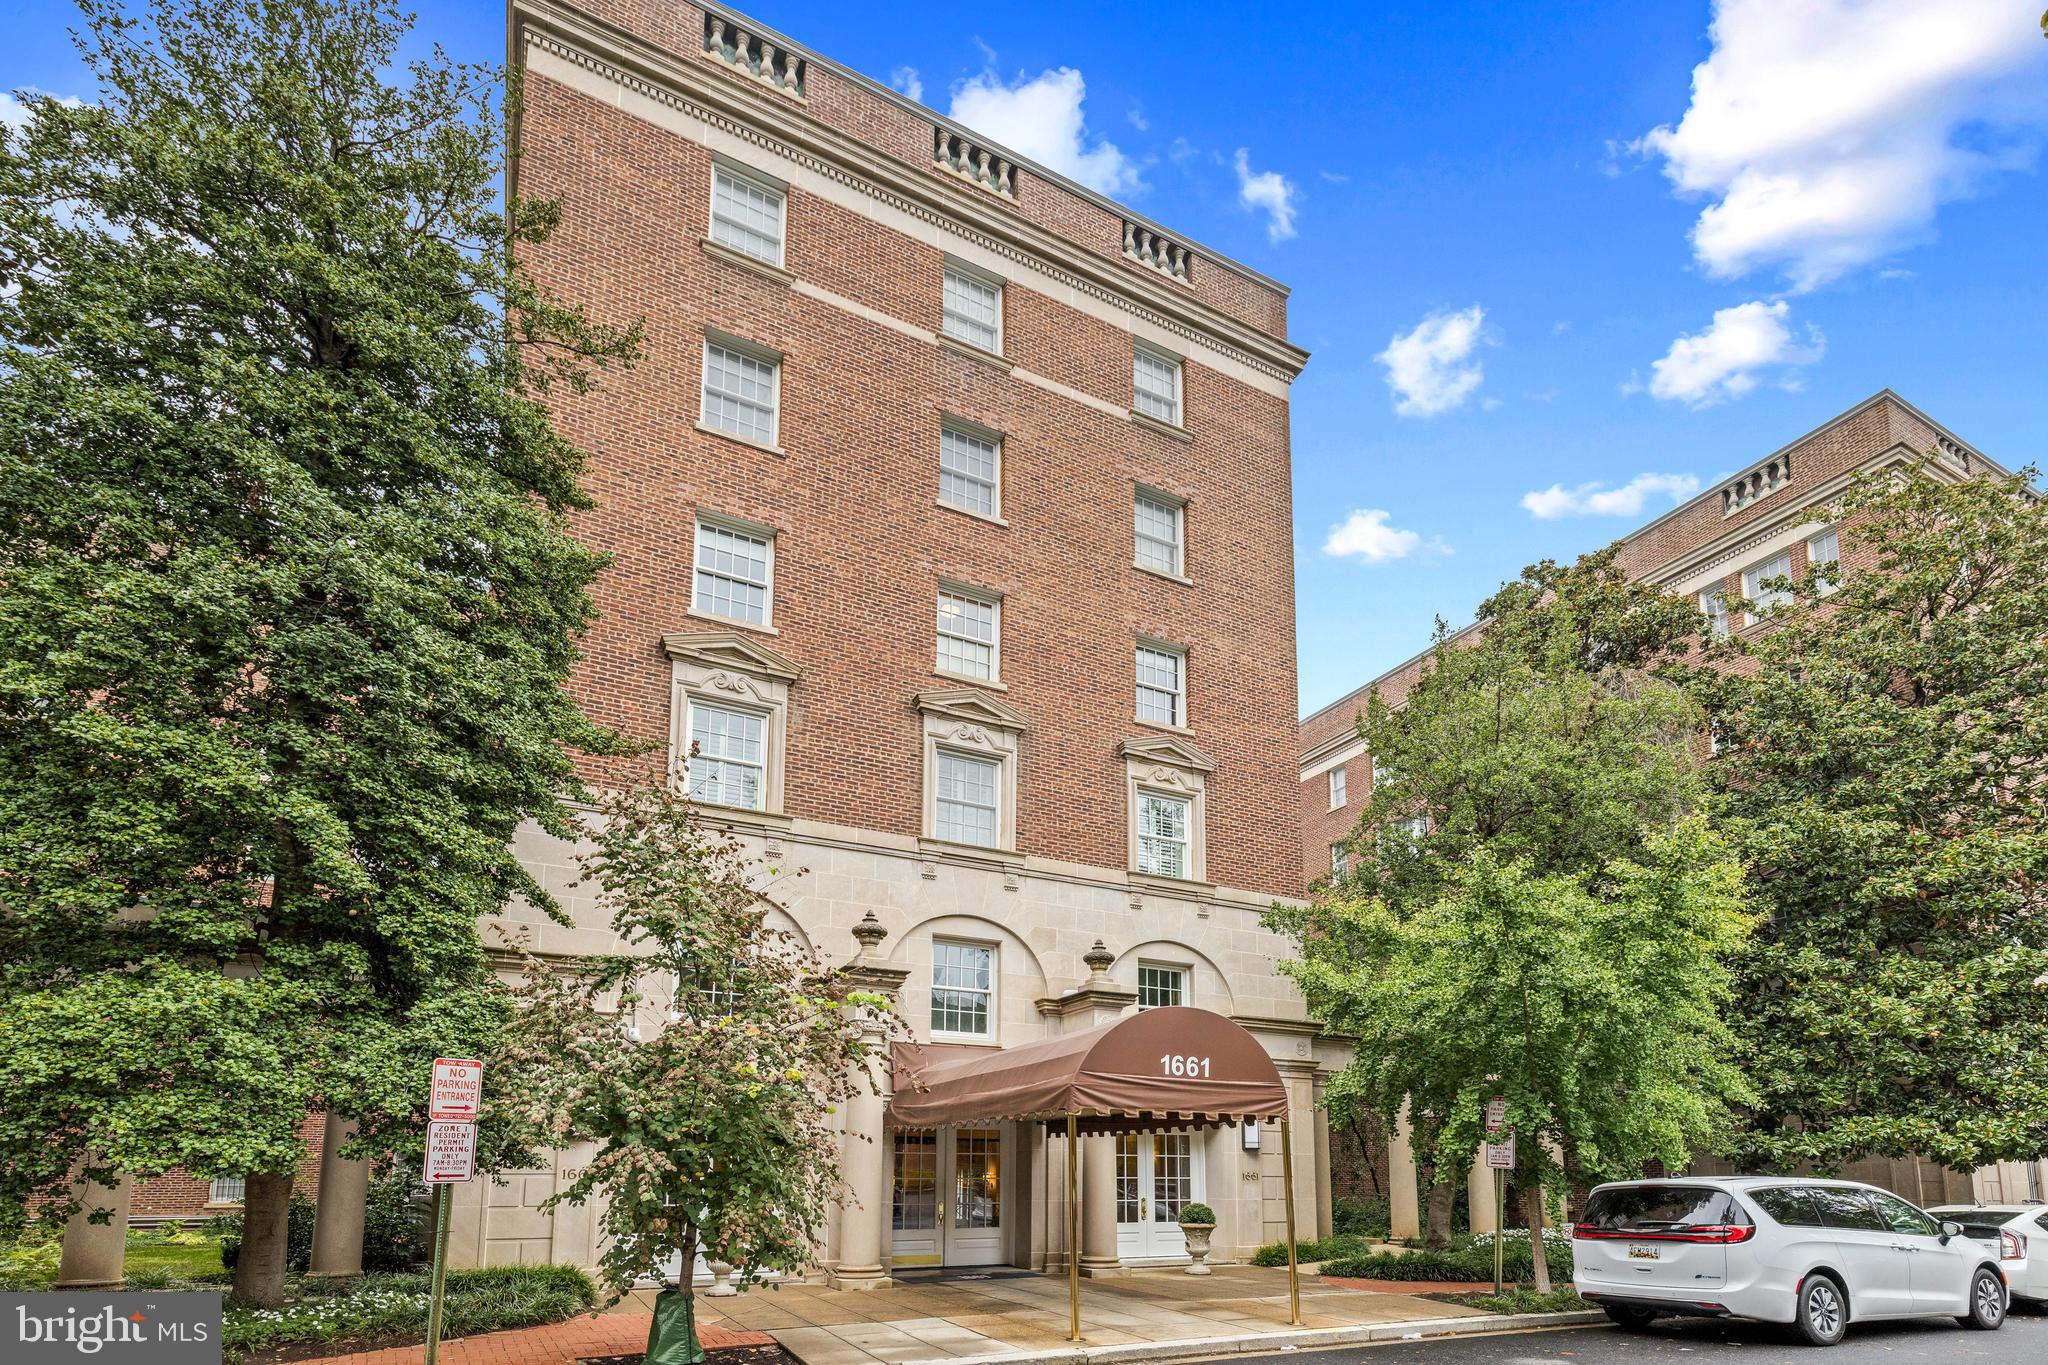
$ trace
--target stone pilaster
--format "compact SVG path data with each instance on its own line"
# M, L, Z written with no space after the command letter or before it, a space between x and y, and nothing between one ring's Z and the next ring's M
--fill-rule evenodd
M841 1166L856 1203L842 1211L838 1262L829 1277L832 1288L855 1291L888 1286L890 1282L883 1264L892 1197L890 1140L885 1126L888 1060L882 1048L885 1035L881 1019L870 1016L862 1021L862 1036L873 1050L846 1110ZM894 1008L909 970L885 965L877 951L887 932L870 910L853 932L861 950L845 969L855 988L886 995Z
M325 1115L313 1243L308 1270L315 1275L352 1276L361 1274L368 1170L367 1159L343 1159L341 1149L355 1136L355 1123L331 1110Z

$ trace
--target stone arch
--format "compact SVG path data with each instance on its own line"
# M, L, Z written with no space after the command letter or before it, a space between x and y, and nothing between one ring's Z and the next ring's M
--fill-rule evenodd
M1108 973L1119 986L1135 990L1137 985L1137 964L1141 960L1189 966L1193 977L1190 1004L1227 1016L1235 1015L1235 1003L1228 976L1206 953L1180 940L1162 938L1145 941L1121 951Z
M1039 1039L1047 1031L1037 1013L1036 1001L1049 993L1044 965L1035 950L1009 926L983 915L944 910L918 917L892 936L888 948L888 961L909 971L901 994L902 1010L917 1039L930 1037L931 939L951 937L994 944L997 949L996 978L992 987L996 1024L993 1042L1003 1046Z

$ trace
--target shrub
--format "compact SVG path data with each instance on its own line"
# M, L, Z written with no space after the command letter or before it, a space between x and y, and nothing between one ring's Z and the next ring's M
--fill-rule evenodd
M307 1343L332 1343L388 1336L422 1337L426 1326L430 1277L424 1274L378 1274L319 1286L319 1292L308 1295L309 1283L295 1279L286 1307L274 1310L228 1306L222 1339L228 1357ZM595 1306L597 1295L593 1281L578 1268L558 1265L521 1265L449 1272L444 1303L444 1336L451 1338L489 1331L564 1321Z
M56 1277L61 1257L61 1226L31 1222L22 1231L18 1238L0 1247L0 1292L31 1292L47 1290Z
M1362 1256L1370 1253L1371 1248L1365 1239L1351 1235L1340 1235L1327 1238L1298 1240L1296 1244L1296 1259L1301 1262L1325 1262L1333 1258ZM1284 1266L1287 1261L1285 1242L1276 1242L1259 1247L1250 1260L1253 1265L1268 1267Z
M1202 1224L1213 1225L1216 1221L1215 1213L1208 1205L1197 1202L1191 1202L1182 1206L1178 1220L1181 1224Z
M363 1268L365 1272L396 1272L410 1270L431 1260L432 1238L426 1212L431 1206L420 1196L420 1185L407 1174L393 1167L374 1176L368 1184L364 1219Z
M1374 1238L1387 1238L1391 1231L1390 1201L1385 1196L1340 1196L1332 1200L1332 1234Z
M1490 1281L1494 1270L1491 1246L1438 1253L1427 1252L1349 1256L1323 1262L1321 1274L1334 1277L1429 1282ZM1532 1275L1535 1267L1525 1239L1519 1246L1511 1241L1504 1248L1504 1276L1513 1279L1526 1279ZM1554 1278L1569 1279L1572 1269L1572 1252L1568 1243L1547 1246L1549 1267Z
M1499 1314L1556 1313L1592 1310L1597 1306L1580 1297L1573 1288L1566 1286L1546 1295L1529 1288L1510 1289L1499 1295L1471 1293L1437 1296L1464 1305Z
M316 1206L313 1201L295 1193L289 1203L286 1242L286 1268L288 1272L304 1274L309 1268L316 1216ZM209 1221L208 1228L219 1230L222 1263L229 1271L236 1269L242 1237L243 1225L241 1215L220 1215Z

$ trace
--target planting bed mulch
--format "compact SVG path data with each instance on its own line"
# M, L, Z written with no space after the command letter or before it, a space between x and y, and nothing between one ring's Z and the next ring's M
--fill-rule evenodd
M706 1365L802 1365L798 1359L778 1344L746 1345L706 1349ZM579 1358L578 1365L641 1365L645 1358L644 1353Z
M423 1345L423 1337L415 1333L391 1333L378 1336L298 1343L250 1352L237 1358L239 1365L290 1365L294 1362L329 1358L334 1356L389 1348ZM447 1342L461 1338L444 1338L444 1346Z

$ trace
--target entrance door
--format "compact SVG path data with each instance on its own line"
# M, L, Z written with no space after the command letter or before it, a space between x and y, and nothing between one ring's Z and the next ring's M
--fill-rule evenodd
M1116 1143L1118 1255L1126 1260L1186 1257L1186 1246L1178 1221L1182 1206L1203 1198L1202 1153L1189 1133L1158 1133L1120 1136Z
M951 1129L895 1135L892 1210L892 1262L899 1267L930 1265L963 1266L995 1264L1003 1262L1003 1146L1000 1130L993 1128Z

